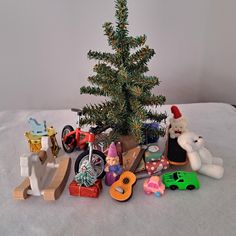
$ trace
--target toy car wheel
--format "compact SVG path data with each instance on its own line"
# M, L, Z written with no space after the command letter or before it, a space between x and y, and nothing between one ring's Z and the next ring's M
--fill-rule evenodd
M155 192L155 196L158 197L162 196L161 195L161 193L159 192Z
M171 190L175 190L179 188L175 185L171 185L170 188Z
M65 150L65 152L69 153L73 152L76 146L75 134L72 135L68 137L66 141L64 143L64 137L69 133L73 131L74 131L73 127L69 125L68 125L64 127L62 131L61 137L63 149Z
M92 157L92 162L91 164L97 174L97 177L98 179L102 179L104 177L105 173L104 168L105 170L105 160L106 156L101 152L97 150L93 150ZM89 160L89 150L83 152L77 157L74 168L75 173L76 175L79 171L80 167L85 160Z
M195 187L194 185L188 185L187 188L188 190L192 190L196 188Z

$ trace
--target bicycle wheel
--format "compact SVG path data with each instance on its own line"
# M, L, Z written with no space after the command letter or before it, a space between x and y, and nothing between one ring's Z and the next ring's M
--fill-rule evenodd
M73 127L69 125L68 125L64 127L62 131L61 138L63 148L65 151L65 152L69 153L73 152L76 146L75 134L71 135L67 138L65 142L64 141L64 137L69 133L73 131L74 131Z
M97 150L93 150L92 155L92 157L91 164L97 174L97 178L101 179L104 177L105 173L104 169L105 167L105 155L101 152ZM76 175L79 171L80 167L85 160L89 160L89 150L83 152L77 157L74 168L75 173Z

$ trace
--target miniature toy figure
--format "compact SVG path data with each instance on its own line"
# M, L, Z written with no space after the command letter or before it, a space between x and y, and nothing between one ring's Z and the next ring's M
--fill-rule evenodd
M169 133L171 138L173 139L178 137L179 136L183 133L187 131L187 122L185 118L186 117L183 117L178 107L173 105L171 108L171 113L172 111L173 116L174 117L170 118L170 125L171 125L169 129Z
M152 177L146 180L145 181L143 185L144 192L147 194L149 194L153 193L158 197L159 197L164 194L165 186L162 182L160 177L158 176L152 176Z
M194 171L198 171L201 174L217 179L219 179L223 177L224 170L223 165L223 161L222 159L217 157L213 157L209 150L204 147L204 139L200 136L192 132L187 132L178 137L178 142L181 147L185 150L187 151L187 153L190 163L191 166Z
M110 186L116 181L119 179L120 175L123 171L123 170L120 164L119 163L119 157L117 153L116 147L114 142L112 142L109 148L107 158L106 156L106 161L107 163L105 167L106 176L105 177L105 184L109 186Z
M30 152L36 153L40 151L42 147L41 142L41 140L43 136L47 136L50 138L51 144L51 149L54 157L55 159L58 155L60 148L57 142L56 136L57 134L56 130L52 127L54 126L47 127L46 125L46 121L45 121L41 124L38 123L36 119L32 118L29 118L28 122L30 126L31 130L29 132L25 132L25 134L24 134L29 144Z
M47 135L46 125L46 121L42 121L44 122L41 124L37 122L37 120L31 117L28 120L29 126L30 124L32 134L35 135Z
M162 175L162 180L166 188L170 188L172 190L177 190L175 189L184 190L188 189L189 190L198 189L200 188L200 184L196 173L194 172L179 171L176 171L172 172L166 173Z
M94 185L97 179L97 175L90 162L88 161L90 160L84 160L79 169L79 171L75 176L75 181L81 186L89 187Z
M177 139L181 134L187 131L187 122L185 118L182 115L177 106L173 106L171 107L171 111L173 114L173 118L170 119L170 123L168 137L167 153L167 157L171 165L183 165L187 164L187 160L186 151L178 145Z
M119 179L120 180L118 180L112 184L109 190L110 196L114 199L118 201L123 202L128 200L131 198L133 190L133 186L136 182L136 177L134 173L130 171L124 171L121 175Z

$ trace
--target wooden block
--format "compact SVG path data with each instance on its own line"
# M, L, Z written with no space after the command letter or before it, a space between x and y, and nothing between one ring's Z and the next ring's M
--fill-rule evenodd
M135 173L137 173L145 170L146 169L144 160L142 158L138 166L135 171Z
M123 155L123 169L126 170L130 170L141 149L141 147L139 146L136 147L124 153L123 153L122 157Z
M28 196L27 192L30 188L30 183L29 178L25 178L23 182L17 187L15 189L13 192L13 198L17 200L25 200L29 195Z
M145 151L146 150L141 148L131 167L130 170L131 172L135 172L135 171L139 165L141 161L143 158Z
M49 201L58 199L63 191L64 189L69 176L71 164L71 158L62 158L64 159L60 160L58 169L57 169L55 174L51 182L47 188L43 190L44 194L43 193L44 200L49 200Z

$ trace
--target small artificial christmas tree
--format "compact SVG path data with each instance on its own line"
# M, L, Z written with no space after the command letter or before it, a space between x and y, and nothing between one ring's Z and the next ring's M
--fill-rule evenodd
M95 171L92 166L89 162L88 160L85 160L81 166L78 173L75 176L75 181L81 186L89 187L95 184L96 180L97 180L97 176Z
M112 23L105 23L103 26L105 34L108 38L108 44L113 48L114 53L91 51L88 52L88 58L97 60L98 62L93 69L96 74L87 78L92 86L81 87L81 94L89 94L97 96L104 96L110 99L96 105L86 105L83 109L84 118L81 121L81 125L97 125L101 127L108 127L112 128L111 137L115 139L122 135L133 135L138 142L142 142L142 130L143 122L148 120L160 122L166 118L166 114L154 112L147 106L158 105L162 105L165 101L165 97L161 95L157 96L153 95L150 91L157 85L159 85L159 79L154 76L148 76L144 74L149 70L146 63L156 54L154 50L145 45L146 39L145 35L134 37L128 36L128 15L127 0L116 0L116 28L114 29ZM135 48L140 48L135 51Z

